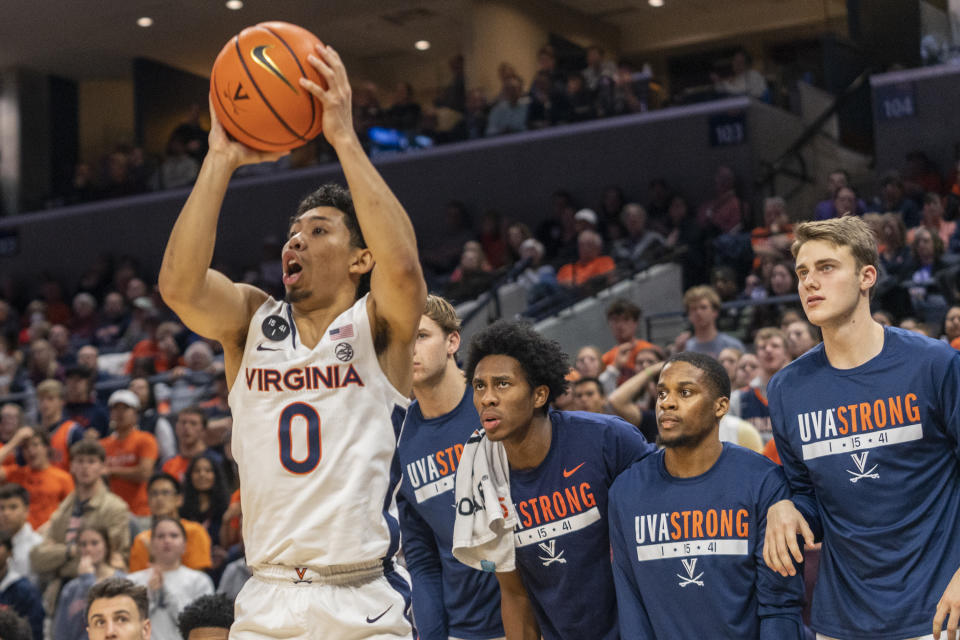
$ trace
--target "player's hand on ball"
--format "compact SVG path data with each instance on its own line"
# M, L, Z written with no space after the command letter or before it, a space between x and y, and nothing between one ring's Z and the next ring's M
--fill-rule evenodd
M345 68L337 52L331 47L322 44L317 46L315 54L308 57L308 62L314 67L324 80L327 86L326 88L306 78L300 78L300 85L318 99L323 107L322 131L330 144L336 148L338 143L352 140L355 136L352 117L352 92Z
M957 640L960 635L958 631L958 618L960 618L960 568L955 573L938 603L933 621L932 633L935 640L944 638L941 633L946 620L947 640Z
M803 553L797 541L798 534L803 536L804 541L811 546L815 541L813 533L806 521L790 500L781 500L770 507L767 513L763 555L765 564L772 570L784 576L796 576L796 570L793 560L800 564L803 560Z
M254 150L232 139L227 133L217 118L215 111L212 105L212 98L208 98L210 105L209 111L211 122L211 128L208 136L209 154L222 154L231 164L234 169L243 165L277 161L288 154L288 151L278 152L269 152Z

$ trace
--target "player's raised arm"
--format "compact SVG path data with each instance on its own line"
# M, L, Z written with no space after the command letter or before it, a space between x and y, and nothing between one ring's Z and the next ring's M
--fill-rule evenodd
M228 352L233 346L231 338L245 332L251 313L266 298L265 294L252 287L233 283L221 273L210 269L215 243L217 221L231 175L241 165L275 160L285 154L258 152L230 140L211 109L211 131L209 137L209 151L204 160L194 187L173 228L165 252L159 276L159 289L164 300L178 315L189 328L203 336L221 341ZM228 371L228 381L233 379Z
M301 85L312 93L323 104L323 133L336 152L347 180L363 236L375 262L371 280L372 314L376 334L388 336L387 351L381 354L381 359L392 382L400 388L410 387L409 359L426 296L426 288L417 252L414 230L405 210L367 157L356 135L352 122L351 90L345 68L339 56L332 48L321 45L310 61L327 83L326 89L306 79L301 79Z

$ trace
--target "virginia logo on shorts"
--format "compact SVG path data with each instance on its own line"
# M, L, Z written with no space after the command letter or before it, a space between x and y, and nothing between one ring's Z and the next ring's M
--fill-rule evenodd
M312 579L304 579L306 572L307 568L303 567L304 568L295 568L295 571L299 579L293 581L293 584L299 584L301 583L312 584Z
M705 585L701 579L704 572L694 575L698 558L682 558L681 561L687 573L687 576L676 574L681 580L679 584L680 587L685 587L692 584L702 587Z

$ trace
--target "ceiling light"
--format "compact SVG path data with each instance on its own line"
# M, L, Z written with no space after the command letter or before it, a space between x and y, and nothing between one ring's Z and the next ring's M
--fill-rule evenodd
M138 19L137 21L137 25L144 28L149 27L153 25L153 19L145 16Z
M653 7L662 7L664 4L664 0L648 0L649 5Z
M243 8L243 0L227 0L226 7L231 10L238 10Z
M424 51L428 50L431 46L430 42L426 40L418 40L414 45L415 48L420 51Z

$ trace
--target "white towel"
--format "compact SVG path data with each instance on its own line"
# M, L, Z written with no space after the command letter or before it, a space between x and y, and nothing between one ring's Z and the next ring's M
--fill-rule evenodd
M492 442L486 438L484 430L480 428L475 430L465 445L456 474L455 485L456 515L453 534L452 553L461 562L476 569L493 572L507 572L515 569L514 529L518 521L509 486L509 469L506 452L501 442Z

